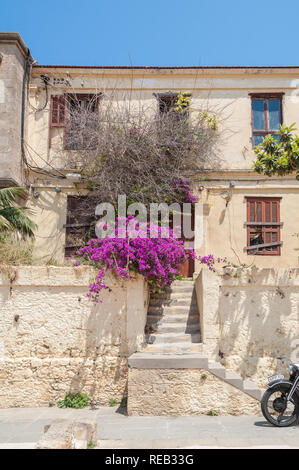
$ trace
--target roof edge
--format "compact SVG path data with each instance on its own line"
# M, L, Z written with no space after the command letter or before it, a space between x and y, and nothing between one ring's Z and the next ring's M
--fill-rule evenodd
M217 69L230 70L241 69L239 70L252 69L299 69L299 65L283 66L125 66L89 65L67 65L39 64L35 64L33 68L63 68L86 69L120 69L129 70L133 69L140 70L156 70L154 69L163 70L202 70Z
M25 58L29 53L32 60L33 60L30 53L30 50L26 45L19 33L15 32L0 32L0 44L3 43L15 43L19 48L23 54Z

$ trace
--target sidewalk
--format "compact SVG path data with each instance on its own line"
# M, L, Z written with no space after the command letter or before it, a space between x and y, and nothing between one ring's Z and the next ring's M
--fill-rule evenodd
M271 426L260 416L193 416L171 417L164 416L128 417L120 412L117 407L100 407L94 410L86 409L81 410L50 408L36 408L28 409L20 408L0 409L0 449L11 448L33 448L42 435L44 426L56 418L66 418L70 419L81 418L95 418L98 422L98 447L107 449L128 448L215 448L237 448L241 447L252 448L299 448L299 425L286 428L276 428Z

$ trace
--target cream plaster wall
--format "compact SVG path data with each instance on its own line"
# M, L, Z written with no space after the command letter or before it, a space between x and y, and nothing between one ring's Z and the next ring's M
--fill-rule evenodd
M148 302L148 292L143 278L137 275L131 280L123 282L108 274L106 281L109 289L103 291L102 304L94 305L85 295L94 272L91 268L85 267L70 268L50 267L8 267L0 271L0 401L2 407L23 406L46 406L51 402L55 403L68 392L86 391L94 403L107 405L112 398L119 400L126 394L127 374L127 356L140 349L143 342Z
M30 92L32 104L38 108L43 106L46 98L43 85L39 77L45 73L50 77L50 85L54 83L54 79L63 78L70 80L70 86L58 85L48 87L51 94L58 94L66 92L89 93L103 92L102 103L112 98L120 103L125 99L130 99L133 106L141 102L145 109L150 109L154 112L157 108L157 101L153 93L172 91L188 91L192 93L192 107L194 111L204 108L217 113L220 119L220 129L223 135L219 152L222 162L222 169L250 169L254 158L251 140L251 107L250 92L283 92L283 117L286 124L297 122L299 117L299 70L294 68L278 69L216 69L212 70L198 69L176 70L158 69L146 70L96 69L60 68L34 67ZM55 164L55 152L59 161L61 153L54 150L61 147L62 140L61 129L54 130L52 149L49 149L49 111L50 107L48 102L46 109L40 112L31 111L28 120L28 141L37 152L33 159L43 167L48 160Z
M39 75L46 73L50 78L49 94L57 94L67 92L103 92L102 107L108 104L112 95L117 106L121 106L125 99L130 99L133 107L141 102L146 112L156 112L158 102L152 93L172 91L192 91L192 107L194 111L204 108L219 113L221 137L218 146L218 155L221 161L220 167L198 175L193 190L199 194L201 203L205 206L203 222L203 242L197 247L200 254L212 253L218 256L226 256L234 263L254 264L260 267L298 267L298 239L294 235L299 229L298 193L299 185L294 176L269 178L255 174L252 169L252 163L255 157L251 141L251 103L249 92L283 92L283 117L286 124L297 122L299 117L299 70L295 68L241 69L134 69L130 70L122 69L33 67L30 95L31 104L40 109L45 103L45 91ZM64 255L66 206L66 194L76 194L76 188L71 180L55 180L30 173L30 181L41 194L38 200L30 200L29 205L36 211L35 219L38 224L35 249L36 256L44 260L54 259L61 263ZM281 230L282 247L281 256L248 256L244 249L246 245L246 229L244 225L246 219L245 196L281 196L281 220L284 224ZM29 108L27 141L31 147L30 154L33 159L32 163L51 170L49 164L56 168L64 167L64 155L62 151L63 129L54 129L51 148L49 148L49 102L45 110L37 112ZM69 80L70 86L54 83L59 78ZM54 193L55 185L63 190L59 195ZM75 154L71 171L76 172ZM227 207L225 199L227 193L231 199ZM230 187L231 180L235 180L235 188ZM196 226L197 240L201 229ZM203 186L205 190L198 192L199 186Z
M200 195L199 203L203 205L203 217L198 221L203 227L203 241L198 241L198 253L204 255L212 253L216 256L225 257L230 261L238 265L244 264L251 266L270 268L275 267L299 267L299 240L298 236L299 230L299 212L298 208L299 192L299 185L293 180L286 181L276 180L267 184L252 181L236 180L236 186L230 189L228 180L222 184L212 181L204 181L205 189ZM280 230L280 240L283 242L280 255L249 255L245 249L247 245L247 227L245 223L247 219L247 204L246 197L281 197L280 208L280 219L283 224ZM200 270L200 263L196 264L196 270ZM227 204L227 195L230 200Z
M35 235L35 239L33 256L36 263L43 264L52 260L58 262L62 263L64 259L65 235L66 231L63 225L66 223L67 209L67 196L68 190L65 189L59 193L56 192L54 187L50 188L37 186L35 189L40 193L39 198L31 197L28 206L32 211L32 219L37 223L38 229Z

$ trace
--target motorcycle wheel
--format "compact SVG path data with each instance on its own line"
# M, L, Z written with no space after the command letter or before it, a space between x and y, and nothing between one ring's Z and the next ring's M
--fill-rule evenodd
M276 426L281 427L286 427L295 424L298 419L298 406L296 402L292 400L288 401L286 399L289 388L281 387L278 386L273 388L269 388L264 394L261 401L261 408L263 415L267 421Z

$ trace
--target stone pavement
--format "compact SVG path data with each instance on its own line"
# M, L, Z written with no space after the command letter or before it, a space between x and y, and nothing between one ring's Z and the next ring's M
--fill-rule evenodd
M98 422L98 447L103 449L140 448L232 448L299 448L299 425L286 428L275 428L268 424L262 416L188 416L174 417L162 416L128 417L117 407L100 407L94 410L88 409L81 410L50 408L20 408L0 409L0 449L10 448L34 448L35 443L39 440L43 432L44 425L57 418L76 418L85 419L96 418Z

